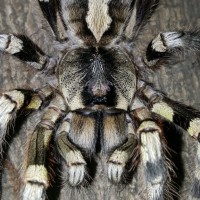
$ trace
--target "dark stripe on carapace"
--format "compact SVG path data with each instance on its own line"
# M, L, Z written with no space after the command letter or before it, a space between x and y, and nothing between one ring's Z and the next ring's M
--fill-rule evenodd
M95 144L96 142L95 149L96 149L96 153L101 152L103 146L102 135L103 118L103 113L101 112L97 112L96 114L97 118L95 128L96 141Z
M88 157L94 153L105 152L111 151L115 149L126 141L125 124L126 126L125 115L125 111L116 109L116 113L107 113L106 110L91 112L86 114L87 117L89 116L95 120L95 125L94 132L95 136L90 149L87 150L85 147L77 144L76 141L77 136L73 138L73 139L69 137L69 141L70 141L75 144L78 148L82 150L83 155L85 155L85 157ZM116 126L115 131L118 132L117 135L118 140L116 141L105 141L104 132L104 126L103 122L106 116L111 117L113 117L115 126ZM80 110L76 111L74 111L76 114L85 115L85 113ZM111 146L107 146L107 143L113 145ZM123 120L120 119L124 118L123 119Z

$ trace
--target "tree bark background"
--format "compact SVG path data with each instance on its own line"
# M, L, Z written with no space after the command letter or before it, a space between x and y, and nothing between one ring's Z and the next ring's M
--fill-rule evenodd
M36 2L29 0L0 0L0 33L16 33L25 34L38 44L43 50L51 55L56 54L51 47L53 42L49 27L45 23ZM158 89L166 93L171 98L183 102L188 105L193 106L200 110L200 78L200 67L197 59L190 55L186 56L184 55L176 65L170 67L168 66L163 67L154 74L147 74L147 79L155 84ZM162 31L171 31L179 29L187 29L193 27L200 27L200 0L161 0L159 7L144 31L140 38L140 49L144 50L151 39L158 33ZM16 200L20 199L21 176L19 174L22 170L22 164L25 153L26 140L33 130L35 125L40 120L40 113L36 114L34 112L22 126L18 127L21 131L16 131L15 136L10 141L6 159L4 163L4 169L2 177L2 200ZM72 199L105 199L120 199L124 200L133 199L139 200L141 198L136 195L138 189L135 185L138 179L134 178L132 184L128 186L113 186L108 182L104 172L105 168L103 161L99 160L98 167L98 172L95 178L93 185L86 190L73 190L66 185L60 190L59 183L54 186L49 192L49 199L55 200ZM177 159L176 172L178 175L177 183L182 187L176 186L179 188L181 196L179 199L187 199L188 190L193 176L192 172L194 168L194 159L196 142L185 134L173 134L171 141L171 146L177 152L172 154L176 164ZM0 55L0 91L17 88L36 88L45 84L42 78L35 78L36 71L17 60L6 55Z

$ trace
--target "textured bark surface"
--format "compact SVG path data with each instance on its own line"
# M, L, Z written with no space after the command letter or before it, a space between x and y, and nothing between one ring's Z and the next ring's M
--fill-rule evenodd
M51 55L54 54L53 49L50 48L53 41L48 27L45 23L37 4L30 0L0 0L0 33L20 33L28 36L47 52ZM171 67L163 67L154 74L148 74L147 79L155 84L157 88L167 93L169 97L200 109L200 89L199 84L200 70L198 62L193 56L183 56L180 62ZM170 0L161 0L161 4L151 21L146 27L144 32L141 37L142 44L140 48L144 50L150 40L158 33L162 31L171 31L179 29L187 29L191 27L200 27L200 0ZM14 137L10 142L9 148L6 159L4 163L4 169L2 179L2 200L16 200L20 199L20 193L22 165L25 152L26 141L28 137L33 130L40 117L40 113L36 114L32 114L26 122L21 126L16 127L21 131L15 131ZM138 190L134 183L138 181L137 177L133 179L132 184L128 186L112 186L106 179L104 165L105 160L102 159L98 164L95 180L92 186L83 190L73 190L66 185L60 192L59 186L61 183L56 183L49 193L49 199L71 199L68 195L72 195L73 199L110 199L124 199L122 200L134 199L139 200L139 197L135 195ZM193 177L192 170L194 167L194 154L196 142L185 134L182 136L169 131L172 135L170 145L177 153L172 153L177 169L176 171L179 176L178 182L181 193L181 200L187 198L188 188ZM39 78L35 78L36 71L17 60L6 55L0 55L0 91L16 88L35 88L44 84L43 80ZM55 198L60 195L60 198Z

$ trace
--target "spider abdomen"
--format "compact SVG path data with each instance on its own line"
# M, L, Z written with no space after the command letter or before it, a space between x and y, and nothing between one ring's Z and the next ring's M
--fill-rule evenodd
M104 105L105 107L109 107L126 110L130 104L135 92L136 88L136 79L135 68L132 62L128 57L121 49L117 48L93 48L78 48L71 51L66 54L62 60L61 67L59 68L58 77L60 84L60 89L64 95L71 110L75 110L84 108L88 107L92 107L96 105Z

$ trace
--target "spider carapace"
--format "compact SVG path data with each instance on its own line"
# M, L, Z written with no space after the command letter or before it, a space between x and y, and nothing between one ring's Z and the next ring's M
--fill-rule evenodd
M99 48L87 48L85 49L81 48L73 50L65 55L61 63L59 70L58 75L62 93L63 93L65 98L68 102L69 107L73 110L87 108L92 108L98 105L101 105L108 108L122 109L127 111L129 105L130 105L136 90L136 77L135 72L134 65L128 56L119 48Z

